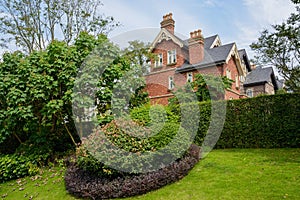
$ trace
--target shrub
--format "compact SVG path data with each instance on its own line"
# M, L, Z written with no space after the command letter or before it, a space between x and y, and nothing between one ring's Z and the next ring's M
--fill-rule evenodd
M126 197L144 194L148 192L162 187L166 185L177 181L183 178L194 166L199 160L200 148L195 145L192 145L187 154L182 158L174 162L167 166L156 171L144 174L130 175L129 174L113 178L109 178L101 176L97 176L93 173L84 170L74 165L69 166L65 175L65 183L67 191L75 196L80 198L103 199Z
M171 111L169 107L167 107L160 105L155 105L151 106L148 104L145 105L131 110L130 115L132 119L140 124L147 126L147 125L164 122L175 123L179 121L179 115L177 115Z
M77 162L80 167L86 170L103 175L115 176L115 170L111 170L106 166L104 164L111 166L117 166L126 172L135 173L140 173L141 170L151 171L157 169L160 165L164 165L173 161L181 157L185 153L192 141L189 134L177 124L171 123L160 124L149 127L142 127L133 122L128 122L121 119L113 121L100 130L96 131L86 139L83 139L83 145L78 150L78 157Z
M12 154L10 155L4 155L0 156L0 182L2 182L10 180L24 177L29 175L33 175L37 173L38 169L37 165L33 163L31 159L25 156L21 156L16 154Z

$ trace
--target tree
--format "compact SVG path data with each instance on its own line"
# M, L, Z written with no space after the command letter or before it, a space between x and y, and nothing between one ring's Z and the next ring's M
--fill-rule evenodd
M135 40L133 41L129 41L129 46L123 50L123 52L124 56L128 59L131 64L139 65L142 69L143 73L147 73L148 71L148 63L150 60L155 58L155 54L153 54L150 50L150 44L147 44L141 41Z
M0 64L0 128L0 143L4 142L7 138L15 137L21 144L35 137L32 142L35 144L44 145L53 144L55 148L60 148L69 144L76 143L76 131L73 123L72 102L72 95L74 83L77 73L85 58L92 50L95 46L103 44L105 36L100 34L97 38L82 31L76 40L74 45L67 46L66 42L53 40L44 51L35 51L27 55L20 52L10 53L3 54L3 60Z
M233 81L225 76L219 77L219 76L204 74L195 74L195 79L191 84L196 94L198 101L202 101L215 100L224 99L225 88L226 89L231 88Z
M76 39L81 31L85 31L97 35L101 33L107 33L120 24L116 23L113 17L105 17L97 13L98 9L102 4L96 0L0 0L0 33L4 34L1 45L7 48L7 44L13 41L26 52L30 53L34 50L42 50L46 48L48 44L57 39L64 41L68 45Z
M296 6L297 11L290 16L287 20L280 24L272 25L272 30L263 30L257 42L250 44L251 48L258 54L255 56L257 64L269 64L276 67L281 75L285 80L285 84L288 90L296 92L300 92L300 6L299 8L300 0L293 0L293 2Z
M220 100L224 99L224 94L226 89L231 88L233 81L225 76L220 77L218 76L206 74L196 74L195 77L194 81L190 83L187 83L184 87L180 88L176 91L174 93L176 97L169 100L170 104L178 104L178 99L182 99L180 100L186 102L191 102L195 100L200 101ZM187 94L191 92L195 94L196 98L190 95Z

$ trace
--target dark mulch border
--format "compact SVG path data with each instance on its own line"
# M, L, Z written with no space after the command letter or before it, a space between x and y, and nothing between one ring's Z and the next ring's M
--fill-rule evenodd
M68 192L73 195L80 198L103 199L117 198L126 197L144 194L150 191L158 189L166 185L177 181L181 179L188 174L188 173L195 165L199 161L200 157L200 149L197 145L192 145L189 150L189 152L184 157L161 169L157 171L139 175L135 175L120 177L112 179L96 176L91 173L79 168L74 164L69 166L66 172L65 177L65 185Z

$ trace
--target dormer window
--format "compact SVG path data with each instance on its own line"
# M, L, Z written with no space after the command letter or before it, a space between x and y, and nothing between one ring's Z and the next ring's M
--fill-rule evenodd
M154 64L154 67L161 67L163 64L163 54L161 53L159 54L158 54Z
M169 50L168 53L168 62L167 60L168 64L172 64L176 63L177 59L176 61L176 50L175 49L173 50Z

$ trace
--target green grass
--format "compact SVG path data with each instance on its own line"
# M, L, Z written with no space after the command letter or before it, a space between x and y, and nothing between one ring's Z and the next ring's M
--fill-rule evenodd
M262 199L300 199L300 149L232 149L228 150L215 150L197 164L193 170L185 178L178 182L167 186L159 190L140 196L123 199L126 200L164 200L168 199L177 200L200 200L231 199L244 200L253 199L257 200ZM4 199L18 200L19 199L30 199L31 194L36 199L44 200L56 199L67 200L74 199L65 191L61 168L54 168L50 170L44 170L40 178L33 182L29 177L21 180L27 182L24 186L19 186L16 181L11 181L0 185L0 199L3 194L8 194ZM19 188L25 189L19 192Z

